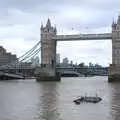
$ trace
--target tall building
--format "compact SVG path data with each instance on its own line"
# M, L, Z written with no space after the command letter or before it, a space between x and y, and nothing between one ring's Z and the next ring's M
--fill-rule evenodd
M89 63L89 67L93 67L94 66L90 61Z
M60 65L60 54L58 52L56 55L56 64L59 65Z
M31 59L31 61L32 67L36 67L40 65L39 62L39 57L37 55L36 57Z
M7 53L5 49L5 47L4 49L1 45L0 47L0 66L5 65L14 61L17 60L17 56L10 53Z
M71 67L73 65L73 61L71 59L70 63Z
M69 61L67 57L66 56L63 60L63 65L68 65Z

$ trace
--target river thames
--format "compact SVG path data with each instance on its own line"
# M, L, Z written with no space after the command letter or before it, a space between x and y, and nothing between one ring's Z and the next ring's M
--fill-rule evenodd
M107 81L108 77L102 77L96 76L98 77L88 77L62 78L61 82L37 82L34 80L22 80L4 81L0 81L0 120L120 120L120 83L108 83ZM82 103L79 105L73 104L73 100L82 95L87 95L96 96L96 94L102 98L102 101L98 103L94 104L95 103Z

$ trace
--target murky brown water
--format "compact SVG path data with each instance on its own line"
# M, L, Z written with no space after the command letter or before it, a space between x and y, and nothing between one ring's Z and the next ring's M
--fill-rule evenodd
M77 77L79 78L62 78L62 82L42 82L38 83L33 80L29 80L23 81L25 80L15 81L1 81L0 84L0 120L120 120L120 83L108 83L107 81L107 77L93 77L81 78ZM74 104L73 101L76 97L81 95L85 95L86 94L95 96L96 94L103 98L103 100L99 103L95 104L89 103L85 103L78 105Z

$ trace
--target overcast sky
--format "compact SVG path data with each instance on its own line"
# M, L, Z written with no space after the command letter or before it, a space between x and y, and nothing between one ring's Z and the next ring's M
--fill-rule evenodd
M7 49L7 52L11 52L18 55L19 56L34 46L40 39L40 26L42 22L45 25L48 18L50 18L53 26L56 25L58 33L59 34L63 34L96 33L100 33L111 32L111 26L113 19L116 20L120 12L120 4L119 0L99 0L101 1L93 0L39 0L0 0L0 43L3 47ZM95 40L97 41L78 41L72 42L74 41L66 42L58 42L57 47L57 52L60 53L61 59L65 57L67 57L75 63L85 62L87 65L89 62L98 63L102 65L109 65L110 62L111 64L112 59L111 55L112 51L112 47L111 40L99 41Z

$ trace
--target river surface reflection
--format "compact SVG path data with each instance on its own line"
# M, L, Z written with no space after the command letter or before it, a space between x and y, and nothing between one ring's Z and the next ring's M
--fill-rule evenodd
M120 120L120 83L108 83L107 81L108 77L101 77L97 76L99 77L86 77L66 78L62 78L61 82L37 82L34 80L22 80L4 81L0 81L0 120ZM91 103L83 103L79 105L74 104L73 101L76 98L82 95L88 95L95 96L96 94L101 97L102 97L103 100L99 103L95 104Z

